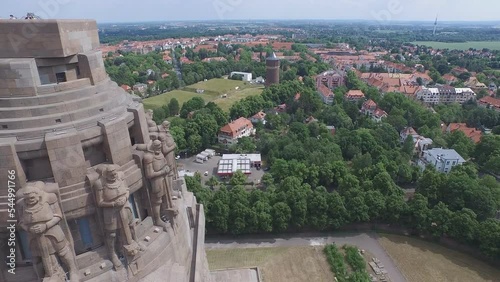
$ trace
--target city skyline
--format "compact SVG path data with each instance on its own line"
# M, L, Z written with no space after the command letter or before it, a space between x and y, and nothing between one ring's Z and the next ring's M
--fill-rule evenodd
M120 22L176 21L205 20L302 20L370 20L382 23L389 23L395 21L426 21L433 22L438 13L440 21L499 21L497 13L500 3L493 0L483 0L478 9L470 9L470 1L460 0L455 1L447 0L424 0L410 3L400 0L366 0L362 3L354 0L277 0L271 1L257 0L250 2L245 2L241 0L144 0L139 2L127 0L122 1L116 0L103 1L91 0L50 0L28 1L21 6L16 0L4 0L2 10L7 12L0 17L5 18L12 14L20 18L28 12L33 12L43 18L55 18L68 19L83 18L94 19L101 23Z

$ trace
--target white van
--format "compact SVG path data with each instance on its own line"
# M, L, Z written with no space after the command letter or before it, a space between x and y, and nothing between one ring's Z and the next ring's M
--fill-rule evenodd
M208 159L207 158L205 155L199 154L198 154L195 159L195 162L201 163L205 163L203 162Z

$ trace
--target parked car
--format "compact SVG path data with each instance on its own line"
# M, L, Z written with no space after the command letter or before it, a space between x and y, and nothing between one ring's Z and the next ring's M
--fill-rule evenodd
M204 174L204 176L208 176L208 171L205 171Z
M181 159L180 158L180 155L178 155L174 158L177 160Z

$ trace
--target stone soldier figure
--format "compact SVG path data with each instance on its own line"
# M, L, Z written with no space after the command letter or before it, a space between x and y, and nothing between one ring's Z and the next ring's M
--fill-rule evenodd
M157 125L155 121L153 119L153 111L151 110L147 110L146 113L146 119L149 132L153 132L157 130Z
M28 183L22 190L23 199L20 200L19 223L22 229L28 232L28 237L33 258L33 263L38 277L44 277L42 281L47 281L62 282L66 281L65 274L58 262L57 255L60 261L62 261L69 270L70 277L70 281L80 281L77 268L74 254L71 246L59 224L62 219L62 212L59 204L57 195L53 193L48 193L44 191L45 185L42 181L38 181L33 183Z
M179 179L178 173L177 166L175 158L175 153L176 145L172 135L169 130L170 125L169 121L165 120L160 127L158 125L158 138L162 144L162 152L167 160L167 162L171 170L170 176L174 179Z
M122 265L118 257L115 247L117 233L120 229L124 236L123 245L127 255L132 256L137 255L142 248L138 244L135 239L135 233L133 227L133 218L130 205L128 201L129 195L129 190L128 186L123 178L123 172L119 172L116 165L106 165L102 170L100 179L95 182L94 186L96 195L96 202L98 207L102 209L104 228L106 232L106 240L109 256L116 269Z
M167 210L172 211L174 215L177 215L177 210L174 206L172 196L173 192L167 178L170 171L167 161L162 152L162 145L159 140L155 140L149 144L149 145L143 159L143 164L146 178L150 181L150 194L153 213L153 218L155 225L163 227L166 232L167 228L167 224L161 219L161 207L162 203L166 204Z

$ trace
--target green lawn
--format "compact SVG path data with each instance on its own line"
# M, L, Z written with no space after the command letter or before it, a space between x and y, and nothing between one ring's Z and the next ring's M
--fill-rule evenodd
M429 46L433 48L443 49L447 48L449 49L466 50L470 48L480 49L487 48L493 50L500 50L500 41L475 41L460 43L448 43L444 42L424 41L420 41L411 43L415 44Z
M202 81L192 85L187 86L186 88L191 90L196 91L196 89L202 89L210 92L214 92L218 95L225 94L231 91L235 90L235 86L241 88L245 86L243 81L239 81L227 79L217 78L206 81Z
M248 96L260 95L264 88L260 85L254 85L240 81L224 79L213 79L205 82L199 82L195 84L187 86L181 90L175 90L143 100L144 107L147 109L155 109L167 104L172 98L176 98L179 102L180 105L194 97L202 97L207 102L213 101L225 111L228 111L232 104ZM196 89L204 89L205 93L201 94L195 93ZM221 94L227 94L227 98L221 98ZM239 86L238 90L234 89Z
M262 92L264 88L262 87L257 88L253 87L255 88L246 88L242 90L238 90L230 92L226 98L218 98L213 101L221 108L221 109L225 111L229 111L229 108L236 102L246 97L251 96L260 95Z
M175 98L178 100L180 105L181 105L185 102L194 97L201 97L207 102L213 100L213 97L204 95L205 94L199 94L187 91L179 90L174 90L169 92L149 98L143 100L144 107L147 109L153 109L158 108L169 103L170 99Z

